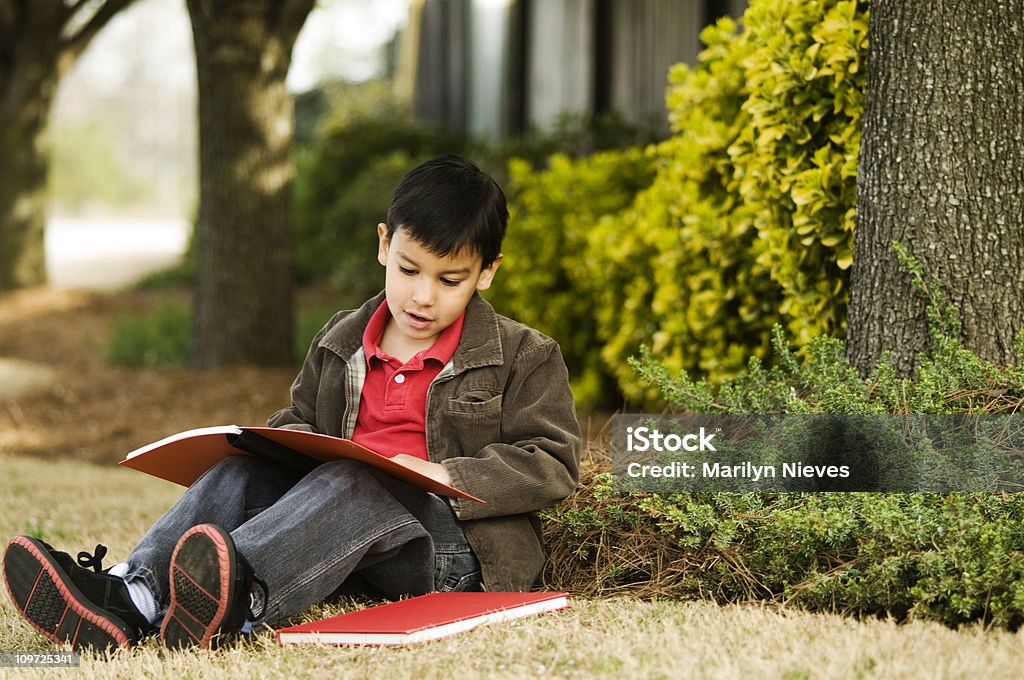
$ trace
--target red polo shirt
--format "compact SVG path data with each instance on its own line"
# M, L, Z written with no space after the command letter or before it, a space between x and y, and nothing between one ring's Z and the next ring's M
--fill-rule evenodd
M427 393L430 384L452 357L460 340L465 313L443 331L431 347L416 354L405 364L385 353L379 345L386 325L391 316L386 299L373 314L363 334L363 349L368 363L353 440L360 444L389 457L399 453L407 453L428 460L425 434L425 424Z

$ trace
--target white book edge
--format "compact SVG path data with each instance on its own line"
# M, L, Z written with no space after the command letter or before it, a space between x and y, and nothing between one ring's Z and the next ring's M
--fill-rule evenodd
M357 644L388 645L409 644L429 641L466 631L485 624L499 623L568 607L567 597L561 597L528 604L513 608L494 611L470 618L427 628L409 633L352 633L280 632L278 638L282 644Z
M232 434L239 435L243 432L242 428L236 425L224 425L220 426L212 426L193 429L177 433L164 438L160 440L146 445L128 453L124 458L127 460L174 442L200 436L215 434Z

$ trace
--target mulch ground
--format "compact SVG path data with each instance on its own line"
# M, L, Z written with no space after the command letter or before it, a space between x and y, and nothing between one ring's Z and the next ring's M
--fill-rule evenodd
M0 357L34 362L50 367L57 373L54 384L40 392L13 399L0 398L0 455L14 454L47 457L69 457L103 463L120 461L128 451L160 438L189 428L223 424L262 425L271 413L289 404L288 389L299 367L284 369L234 368L199 372L181 369L165 370L136 370L113 367L104 359L111 321L127 313L141 312L155 306L166 293L106 293L34 289L0 295Z

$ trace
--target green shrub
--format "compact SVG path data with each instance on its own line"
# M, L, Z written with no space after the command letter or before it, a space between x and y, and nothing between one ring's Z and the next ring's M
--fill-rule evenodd
M611 365L620 365L637 349L637 329L652 324L652 350L673 367L720 378L741 371L747 356L764 354L772 325L782 324L801 346L816 334L839 332L845 319L846 271L851 262L855 179L863 82L859 67L868 25L863 8L852 2L771 0L751 3L739 34L728 20L704 32L707 48L695 70L680 65L671 73L668 100L675 137L661 146L662 170L652 186L620 220L608 219L601 225L643 235L654 276L650 291L622 301L621 308L652 312L647 320L641 316L614 319L617 330L605 346L604 359ZM620 371L620 382L629 395L639 387ZM591 260L601 268L600 254Z
M1024 494L722 493L615 495L610 476L601 473L565 503L545 514L545 529L551 556L545 576L546 586L588 596L606 592L708 598L721 602L767 601L814 610L873 616L933 619L951 626L973 621L1016 629L1024 620ZM885 357L864 380L846 360L843 343L835 338L814 337L801 357L786 344L781 326L773 330L774 366L766 368L753 356L745 373L718 383L675 372L646 352L632 363L640 378L653 384L671 408L697 412L746 413L1020 413L1024 407L1024 332L1017 339L1017 364L1001 369L979 358L960 344L956 310L946 305L939 285L926 282L922 270L904 249L897 248L919 291L928 295L933 346L912 378L897 378Z
M865 378L848 362L843 341L821 335L811 339L800 356L787 344L783 328L776 326L771 337L775 363L768 369L757 356L749 358L746 373L717 383L691 377L685 372L677 372L653 356L649 349L641 346L640 357L627 361L642 381L653 386L671 409L694 412L749 413L776 412L807 413L1015 413L1024 407L1024 332L1016 339L1017 363L999 368L965 348L960 341L960 324L956 308L947 304L940 282L927 279L917 260L898 244L894 244L899 259L909 271L915 289L928 298L927 312L932 343L929 352L918 357L918 367L911 378L899 378L885 355Z
M867 2L774 0L752 0L741 29L727 18L701 33L706 46L694 68L679 64L671 72L667 99L673 136L646 151L656 175L642 190L630 201L618 209L613 201L581 209L592 226L576 254L587 274L553 273L550 290L536 289L538 299L575 294L580 308L594 316L555 338L568 347L568 362L614 378L624 395L646 403L653 394L625 364L642 342L650 343L653 353L674 368L720 379L740 372L749 356L767 353L772 326L781 324L801 347L817 334L842 332L845 321L847 271L851 263L855 189L867 30ZM581 159L554 174L542 169L532 178L518 172L517 184L553 195L572 195L577 184L595 186L590 160ZM538 201L527 191L516 194L516 212L539 224L558 224L563 220L564 204ZM629 169L636 151L601 159L614 179L616 160ZM535 229L510 230L510 250L518 246L511 241L536 239ZM577 328L595 329L587 343L573 336ZM567 282L588 282L573 292L554 287Z
M124 313L111 323L109 344L107 350L107 359L112 365L130 368L180 367L186 364L191 327L191 308L186 304L169 301L164 301L152 310L141 314Z
M607 593L710 599L720 603L767 601L809 610L903 619L929 619L952 625L975 621L1016 629L1024 619L1024 494L771 494L613 495L607 477L599 477L545 517L546 540L551 556L544 576L545 586L583 596Z
M592 277L585 258L588 235L601 215L617 211L630 203L638 190L649 183L653 174L652 160L637 149L624 152L603 152L575 161L564 155L551 156L546 169L537 172L524 160L510 161L507 187L513 208L509 231L503 248L504 262L490 293L499 311L536 328L559 340L574 384L574 394L580 403L595 404L616 391L593 348L597 319L593 305L602 291L608 289L610 282L600 277Z

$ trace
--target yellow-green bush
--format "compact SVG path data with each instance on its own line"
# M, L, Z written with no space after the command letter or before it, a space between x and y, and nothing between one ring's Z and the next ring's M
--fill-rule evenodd
M863 66L867 43L867 3L831 0L752 0L740 28L727 18L702 32L706 48L693 68L680 64L671 71L667 99L673 137L649 149L561 163L556 171L514 172L516 224L508 236L507 250L538 248L538 227L572 233L566 255L546 281L532 284L530 303L541 305L557 294L571 308L570 323L537 324L562 342L570 365L585 366L588 386L602 384L598 376L613 376L624 395L644 401L647 394L625 362L645 342L668 367L722 379L743 369L748 355L763 355L769 346L771 326L781 323L800 346L819 333L841 334L845 321L847 271L851 263L856 166L863 98ZM618 210L613 199L582 205L578 197L623 198L635 187L620 183L619 164L628 167L642 157L655 169L653 180ZM593 175L601 167L610 174L606 182ZM586 403L596 395L584 390L577 395Z
M752 118L728 150L736 169L734 178L746 209L751 212L760 238L768 242L760 258L784 292L781 313L791 319L790 328L802 343L817 333L839 331L845 318L847 271L852 263L855 187L863 96L864 60L867 43L867 2L756 2L746 16L748 32L757 36L757 48L743 61L749 94L742 108Z
M601 215L618 212L631 202L637 191L650 184L654 174L651 159L637 149L621 152L606 151L575 161L564 155L551 156L546 170L534 171L525 160L510 161L507 188L512 206L512 225L503 247L505 270L496 277L492 291L499 310L558 339L574 382L574 391L579 401L592 404L599 402L602 394L616 391L596 351L597 319L593 303L608 286L608 281L592 276L587 265L588 235Z

